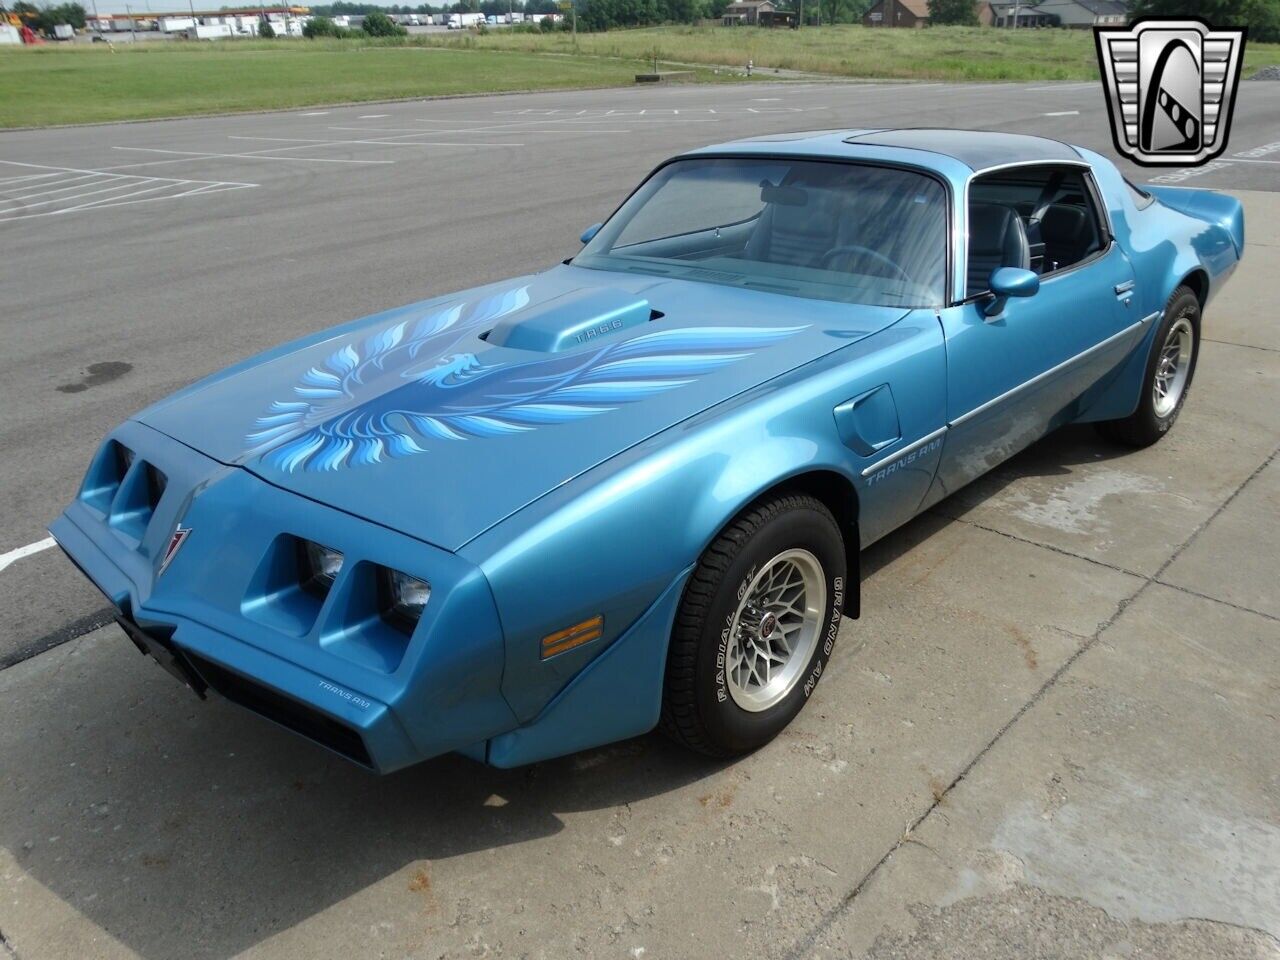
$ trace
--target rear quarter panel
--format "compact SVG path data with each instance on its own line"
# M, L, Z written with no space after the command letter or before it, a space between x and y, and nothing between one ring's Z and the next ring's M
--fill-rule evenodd
M1114 163L1101 155L1079 147L1080 154L1093 165L1096 180L1106 203L1115 238L1131 261L1135 275L1134 317L1138 319L1163 310L1173 291L1195 273L1207 278L1205 304L1209 303L1237 266L1240 257L1230 228L1191 216L1158 201L1140 207ZM1116 377L1105 386L1082 399L1080 423L1124 418L1136 410L1146 362L1160 323L1154 321L1144 339L1134 349Z
M1240 256L1230 230L1221 224L1184 213L1160 201L1161 188L1152 191L1158 201L1139 208L1115 165L1100 155L1081 149L1082 155L1094 165L1095 176L1104 196L1117 240L1132 260L1136 276L1138 305L1144 315L1162 308L1175 288L1196 270L1204 270L1209 280L1209 294L1205 302L1211 300L1234 269Z

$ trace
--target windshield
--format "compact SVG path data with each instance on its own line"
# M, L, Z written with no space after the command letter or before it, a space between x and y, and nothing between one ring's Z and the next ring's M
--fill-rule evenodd
M700 158L677 161L659 170L617 212L572 261L578 266L725 284L816 299L887 306L937 306L945 298L946 204L944 188L930 176L906 170L847 163L767 158Z

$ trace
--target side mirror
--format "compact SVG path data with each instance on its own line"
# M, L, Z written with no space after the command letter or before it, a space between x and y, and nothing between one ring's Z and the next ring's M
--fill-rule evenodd
M588 243L596 235L603 225L602 223L596 223L584 230L580 236L580 241L584 244Z
M1030 270L1011 267L1000 267L993 271L989 280L989 288L992 299L983 306L983 312L988 317L995 317L1002 313L1009 297L1030 297L1038 292L1040 285L1039 275Z

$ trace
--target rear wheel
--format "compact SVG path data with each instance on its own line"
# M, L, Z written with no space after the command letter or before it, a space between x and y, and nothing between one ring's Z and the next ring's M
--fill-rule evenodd
M1138 407L1128 418L1098 423L1098 430L1108 438L1136 447L1144 447L1155 443L1171 429L1185 402L1198 358L1201 314L1199 300L1188 287L1179 287L1170 299L1155 337L1146 368Z
M831 653L843 610L845 569L844 544L835 518L821 502L805 494L785 494L755 504L733 521L703 555L686 588L676 619L667 662L661 725L665 733L694 750L719 757L745 753L770 741L795 717L813 691Z

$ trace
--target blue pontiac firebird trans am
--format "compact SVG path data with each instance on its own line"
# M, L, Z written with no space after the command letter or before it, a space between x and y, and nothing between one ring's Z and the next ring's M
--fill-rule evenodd
M1062 424L1094 421L1109 439L1140 447L1157 441L1176 421L1195 371L1203 310L1241 259L1244 237L1240 202L1205 190L1134 187L1100 154L1047 139L998 133L911 129L832 131L765 137L695 150L660 165L605 223L586 230L579 254L548 271L384 312L269 351L189 386L117 427L94 456L78 495L50 529L71 560L109 597L129 638L200 694L210 689L373 770L385 772L452 750L504 768L662 729L694 750L725 757L764 745L798 713L824 673L842 618L858 616L859 550Z

